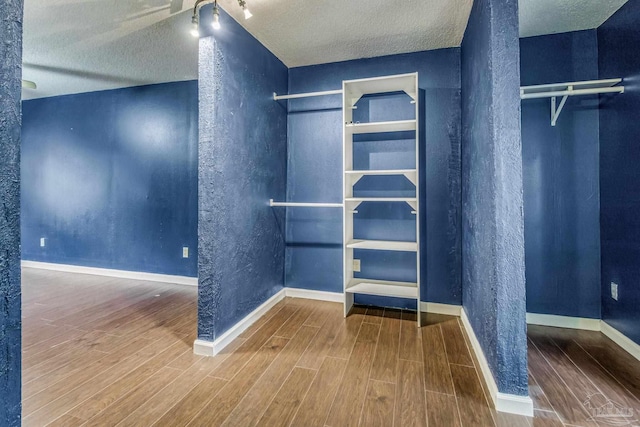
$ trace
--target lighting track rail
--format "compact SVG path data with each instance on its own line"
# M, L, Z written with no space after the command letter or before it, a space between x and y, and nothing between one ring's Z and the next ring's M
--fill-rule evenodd
M216 0L197 0L194 5L192 17L192 25L191 34L195 37L200 37L199 28L199 11L201 7L207 4L213 4L213 17L212 26L214 30L221 30L220 17L220 11ZM242 8L244 15L245 19L249 19L253 16L248 8L245 0L238 0L238 5Z

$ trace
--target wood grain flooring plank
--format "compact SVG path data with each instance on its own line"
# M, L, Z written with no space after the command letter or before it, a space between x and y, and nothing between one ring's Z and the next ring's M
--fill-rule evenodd
M311 369L319 369L325 358L331 350L332 345L345 321L342 312L332 312L327 314L326 322L320 330L313 341L310 344L298 362L296 366Z
M221 425L233 411L236 406L243 398L286 345L289 340L279 337L273 337L257 351L242 370L227 383L215 399L207 404L188 425L193 426L214 426Z
M347 364L347 360L328 357L325 357L315 378L297 412L290 426L322 427L327 417L338 388L342 378Z
M56 419L87 399L93 396L109 385L119 380L128 373L145 363L147 363L158 355L167 350L167 347L171 345L172 341L164 340L160 340L150 344L137 352L134 356L127 358L121 362L103 371L97 372L88 372L89 378L80 385L58 396L52 396L53 400L33 412L23 416L23 424L27 425L42 426Z
M306 326L302 326L299 330L288 342L261 376L229 415L223 425L228 427L235 426L242 427L256 424L263 413L268 407L271 401L292 371L296 363L318 332L318 328Z
M301 368L294 368L280 390L279 390L266 410L264 414L257 424L261 426L280 426L285 427L289 425L309 388L317 372L318 371Z
M398 359L400 340L401 313L399 310L385 309L383 318L381 322L381 328L378 343L370 376L371 379L388 382L396 383Z
M46 426L49 427L76 427L80 426L85 423L85 421L75 417L65 414L57 419L51 423Z
M285 300L282 300L277 303L266 313L244 331L237 337L243 339L248 338L261 328L266 323L286 305Z
M425 386L426 390L453 395L454 391L445 347L439 323L434 325L424 326L421 328L423 352L424 376Z
M426 391L426 402L428 425L431 426L437 426L460 427L460 418L457 403L455 396L428 391Z
M282 326L272 335L290 339L293 337L302 326L310 315L310 309L303 307L299 309L282 324Z
M228 354L220 352L217 356L201 358L188 368L174 381L162 389L141 406L127 416L118 426L150 426L158 420L174 405L178 402L191 391L205 380L209 373L219 365ZM234 340L226 350L231 350L245 340ZM194 412L191 416L195 416Z
M366 310L365 317L363 321L369 323L376 324L380 325L382 323L382 319L384 314L384 308L369 306Z
M299 308L290 306L285 306L280 310L255 333L251 336L215 370L213 371L211 375L227 380L231 380L235 375L241 371L243 367L249 360L273 335Z
M343 305L339 303L328 302L324 301L313 301L310 315L308 317L304 323L304 326L323 327L327 323L328 319L338 317L343 317Z
M88 420L86 424L90 425L115 426L127 417L131 413L144 404L158 392L176 379L182 372L173 368L163 367L147 379L132 387L129 392L125 394L118 400L111 404Z
M501 412L493 411L496 421L497 427L532 427L532 418Z
M368 323L362 323L360 331L357 338L343 378L331 408L326 424L333 427L358 426L359 416L353 414L359 414L364 404L370 371L375 352L380 326Z
M464 426L491 426L495 425L490 408L486 399L475 368L452 364L450 367L452 376L462 424Z
M556 412L552 411L548 411L534 410L534 417L532 422L533 427L564 427L564 425Z
M184 343L179 342L172 345L158 355L131 371L103 389L93 395L76 407L69 411L69 414L78 418L88 420L134 389L176 358L184 351Z
M423 363L421 328L418 328L416 318L416 312L413 311L403 310L401 316L401 330L400 335L399 358Z
M205 377L202 381L195 386L191 391L166 411L162 417L153 424L154 427L177 426L185 426L213 400L217 398L221 391L225 390L226 386L228 382L219 378L211 377ZM133 420L125 420L122 425L140 426L135 419Z
M336 335L327 354L328 356L338 358L349 359L362 324L366 310L365 308L358 306L354 306L348 317L342 321L342 326L339 327Z
M554 411L549 401L544 392L530 371L529 372L528 376L529 390L529 394L533 402L534 408L535 409L546 411Z
M105 356L85 365L70 373L55 371L23 386L23 395L22 406L23 416L27 415L42 407L100 374L121 363L141 364L144 359L140 357L135 361L131 362L138 350L143 349L153 343L141 337L136 337L118 351Z
M360 426L384 427L393 425L395 397L395 391L396 385L392 383L370 380L360 422Z
M395 411L394 419L396 424L403 426L421 427L427 425L426 401L424 383L423 365L420 363L403 359L399 359L398 371L399 375L396 392Z
M528 346L528 353L529 369L540 385L544 393L547 397L554 410L561 418L563 423L592 426L596 424L588 421L589 416L582 404L557 374L535 346L532 344Z
M457 319L452 320L440 323L448 359L449 363L473 367L474 365L469 350L462 334L462 331Z

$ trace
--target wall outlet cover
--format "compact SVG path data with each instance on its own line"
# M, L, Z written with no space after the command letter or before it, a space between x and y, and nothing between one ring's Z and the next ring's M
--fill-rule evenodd
M43 237L41 237L40 240L40 247L45 247L46 243L46 239Z
M618 293L618 284L611 282L611 295L612 299L618 301L619 294Z
M189 256L189 248L187 247L183 247L182 253L182 257L184 258L188 258Z
M358 259L354 259L353 262L353 271L356 272L360 272L361 270L361 261Z

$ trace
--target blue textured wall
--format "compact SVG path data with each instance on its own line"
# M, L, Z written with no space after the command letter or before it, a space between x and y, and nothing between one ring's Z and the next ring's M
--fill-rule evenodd
M287 68L263 46L226 14L221 15L222 29L214 35L200 40L199 71L200 101L199 170L199 273L198 338L212 341L282 288L284 280L284 212L269 207L268 199L283 199L285 195L287 149L286 145L287 113L283 106L273 101L273 92L287 93ZM210 29L211 7L206 5L201 11L201 29Z
M569 97L555 128L550 125L550 99L528 100L522 101L522 136L525 224L525 251L528 312L581 317L600 318L600 260L599 127L598 96ZM582 31L521 39L521 85L528 85L598 79L598 51L596 30Z
M460 259L460 50L456 48L295 68L289 70L289 92L294 93L339 89L345 80L418 72L421 92L421 190L420 199L423 216L421 224L421 279L423 300L451 304L461 304ZM287 198L292 201L340 202L342 197L342 102L341 95L289 101ZM286 286L342 293L342 214L340 209L306 209L294 208L287 211ZM370 238L408 240L415 239L415 219L404 206L383 206L370 204L359 207L360 226L355 233ZM414 133L402 133L389 142L373 141L357 143L362 151L355 153L355 162L365 158L380 162L375 168L407 168L416 155L412 152ZM357 251L356 256L362 259L363 272L374 278L402 280L415 280L415 254L397 253L375 253L371 251ZM365 120L401 119L415 111L405 98L392 96L360 103L356 114L369 115ZM372 195L373 188L383 189L390 185L414 195L415 190L401 178L394 183L366 183L364 178L355 188L359 193ZM357 302L386 305L409 306L407 301L358 296ZM378 135L383 141L391 135ZM363 271L371 265L375 270Z
M463 305L496 380L500 392L521 395L528 395L526 323L522 165L520 125L518 15L517 0L475 0L462 45L462 177Z
M640 344L640 272L640 177L640 143L640 49L640 1L629 1L598 29L599 63L599 78L624 78L625 94L601 97L600 120L600 160L602 275L602 316L604 320L636 342ZM611 299L610 286L611 281L619 284L619 302Z
M31 100L23 103L22 184L22 247L24 259L47 262L188 276L197 276L197 144L198 126L197 103L198 81L188 81ZM182 246L190 247L190 258L182 258ZM45 237L45 248L40 247L40 237Z
M2 202L2 213L0 217L0 426L20 426L21 404L21 306L20 275L20 114L22 47L22 16L23 4L22 0L0 0L0 7L2 17L0 21L0 116L0 198Z

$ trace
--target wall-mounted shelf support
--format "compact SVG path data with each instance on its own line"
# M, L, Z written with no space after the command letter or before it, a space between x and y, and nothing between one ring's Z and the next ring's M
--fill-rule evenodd
M272 207L302 207L325 208L342 208L344 204L338 203L305 203L283 202L276 202L272 199L270 199L269 204Z
M520 96L522 100L530 99L551 98L551 125L555 127L560 114L564 107L569 96L589 95L611 93L624 93L625 87L617 85L623 81L619 79L612 79L587 81L527 86L520 87ZM557 102L557 97L563 97L558 106Z

